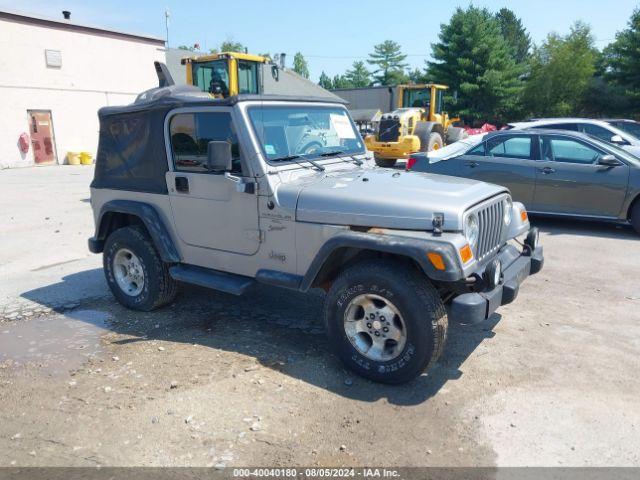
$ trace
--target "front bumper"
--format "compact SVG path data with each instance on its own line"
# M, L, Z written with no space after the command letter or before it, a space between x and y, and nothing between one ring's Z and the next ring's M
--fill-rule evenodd
M385 142L377 141L373 135L365 137L365 144L367 149L375 153L378 157L390 159L396 159L405 158L414 153L420 150L420 141L418 137L414 135L401 136L399 142Z
M539 246L533 251L527 248L522 252L512 245L507 245L500 250L498 256L503 266L501 282L494 288L486 291L461 294L453 299L448 317L454 321L467 324L480 322L488 318L502 305L508 304L514 301L518 294L520 285L530 275L537 274L544 266L543 246Z

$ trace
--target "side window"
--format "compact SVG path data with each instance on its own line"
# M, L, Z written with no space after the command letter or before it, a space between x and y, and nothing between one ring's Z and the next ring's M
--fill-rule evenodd
M580 124L580 131L593 136L602 140L610 143L611 139L615 134L603 127L597 125L589 124Z
M470 155L483 156L485 155L485 142L481 142L481 143L466 153L466 155Z
M487 140L487 156L502 158L508 158L531 159L531 151L532 141L530 136L501 136Z
M590 146L579 141L567 138L543 136L542 139L542 155L543 159L566 163L587 164L592 164L600 157L601 152Z
M248 61L238 60L238 78L239 94L258 94L258 72L257 63Z
M170 123L170 136L173 162L175 171L208 173L206 166L208 142L213 141L227 141L231 143L232 149L232 173L242 175L242 165L239 145L235 129L230 114L225 112L198 112L177 114L172 117Z

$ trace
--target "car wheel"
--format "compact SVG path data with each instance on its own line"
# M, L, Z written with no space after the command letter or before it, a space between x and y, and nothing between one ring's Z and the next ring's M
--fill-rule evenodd
M395 165L397 161L396 159L388 159L380 157L379 156L374 154L374 157L376 165L381 167L388 168L393 168Z
M414 268L398 262L377 259L359 262L340 273L331 286L325 300L324 319L328 337L337 355L349 369L364 377L377 382L393 384L406 382L419 375L439 358L445 343L448 323L446 311L438 293L428 280Z
M640 234L640 199L636 200L634 205L630 216L630 220L631 224L636 232Z
M170 276L167 264L162 261L151 240L142 227L132 226L118 229L108 236L106 241L103 257L103 264L106 280L113 294L119 303L131 309L145 311L150 311L167 304L175 299L177 292L177 282Z

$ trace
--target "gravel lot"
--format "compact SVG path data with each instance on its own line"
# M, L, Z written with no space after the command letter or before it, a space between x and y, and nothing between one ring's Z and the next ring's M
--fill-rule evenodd
M517 465L563 466L612 465L640 466L640 388L637 381L640 364L640 238L626 227L537 219L546 253L545 269L523 285L518 299L482 325L467 327L453 325L445 352L435 369L410 384L391 387L371 383L347 373L329 350L320 323L322 297L261 286L240 298L188 286L174 305L151 314L126 311L113 300L102 275L101 257L87 252L86 239L94 233L87 192L93 169L66 166L0 170L0 466L107 466L304 465L472 466Z

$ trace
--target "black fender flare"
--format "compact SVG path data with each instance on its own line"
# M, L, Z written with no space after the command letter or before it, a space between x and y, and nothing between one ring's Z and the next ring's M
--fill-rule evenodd
M171 236L170 235L156 208L150 204L143 202L127 200L113 200L105 203L101 208L96 227L96 233L94 237L89 240L89 247L92 252L99 253L103 251L108 226L105 217L108 213L122 213L132 215L138 217L143 223L150 235L163 261L169 263L180 263L180 256Z
M407 237L387 234L382 234L351 231L347 231L336 235L329 239L320 249L311 263L300 284L300 290L307 291L313 284L325 263L336 250L344 248L354 248L360 250L393 254L414 260L420 267L426 276L435 281L454 282L466 277L460 266L457 253L454 246L446 241L442 241ZM427 252L433 252L441 255L447 267L445 270L437 270L429 260L427 256Z

